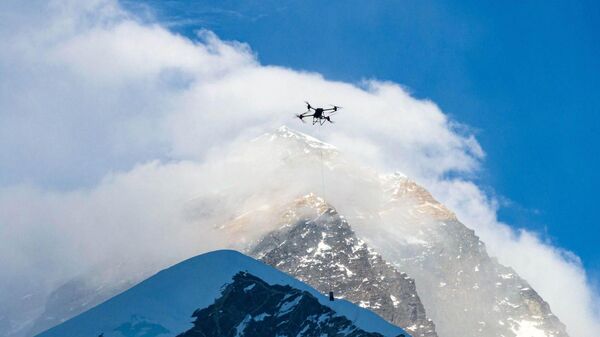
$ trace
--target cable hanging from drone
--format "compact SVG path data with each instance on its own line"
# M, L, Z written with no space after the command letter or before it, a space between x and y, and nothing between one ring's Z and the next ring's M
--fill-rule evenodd
M316 107L311 106L310 102L305 101L307 111L300 114L296 114L296 117L305 123L304 118L312 117L312 125L317 125L323 126L325 122L334 123L330 118L339 111L343 107L335 105L331 105L330 104L331 108ZM325 180L324 175L323 152L323 148L320 149L321 169L322 197L325 198Z
M326 123L324 122L335 123L331 120L331 116L337 113L342 107L335 105L331 105L332 108L312 107L309 102L305 101L307 107L307 111L301 114L297 114L296 117L305 123L304 118L312 117L312 125L320 124L318 125L322 126ZM323 148L320 148L320 163L322 196L325 200L325 180L324 171ZM334 297L332 281L332 277L331 270L332 266L330 266L329 273L327 277L327 281L329 290L329 300L334 302ZM333 260L332 258L329 260Z

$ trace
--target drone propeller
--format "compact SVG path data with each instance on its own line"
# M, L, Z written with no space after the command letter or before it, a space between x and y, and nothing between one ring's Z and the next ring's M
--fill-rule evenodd
M308 101L303 101L306 103L308 111L309 109L309 112L311 108L312 110L312 107Z
M335 111L342 109L343 109L343 107L335 105L330 104L330 105L334 110Z
M303 114L297 114L294 116L301 120L302 123L307 123L302 119L304 118Z

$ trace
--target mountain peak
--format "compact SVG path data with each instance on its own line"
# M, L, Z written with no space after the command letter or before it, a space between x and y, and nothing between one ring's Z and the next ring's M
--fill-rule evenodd
M324 293L334 291L336 297L348 299L362 307L372 310L390 322L406 329L415 337L437 337L433 322L426 317L424 308L417 294L414 281L388 263L377 253L368 247L366 243L357 237L345 218L322 199L313 194L308 194L296 200L282 219L283 225L277 230L267 235L250 250L250 254L314 287Z
M334 209L328 202L326 202L324 198L320 197L314 193L311 192L295 200L294 204L295 208L302 207L306 207L311 208L320 212L323 213L329 209Z
M434 198L428 190L410 179L404 174L396 171L395 173L386 175L381 175L380 178L383 183L385 191L388 193L390 206L395 203L412 204L413 206L410 213L418 217L425 215L429 218L445 221L457 220L456 215L445 206Z
M290 141L296 142L302 144L311 148L327 150L331 151L332 150L337 151L336 147L330 144L324 142L316 138L283 125L278 128L273 132L265 134L258 139L265 138L272 142L273 141L284 139Z
M343 300L332 302L313 288L263 263L233 250L219 250L194 257L170 267L103 303L39 335L43 337L73 336L78 337L103 335L107 337L128 336L173 336L177 335L189 337L203 336L216 337L224 336L218 325L226 326L238 336L253 337L257 336L302 335L303 329L308 335L380 337L406 335L405 331L385 321L375 314ZM218 318L216 328L211 320L203 319L207 315ZM199 318L191 326L190 317Z

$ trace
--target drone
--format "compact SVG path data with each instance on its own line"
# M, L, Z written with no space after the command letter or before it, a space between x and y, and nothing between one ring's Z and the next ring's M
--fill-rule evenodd
M301 114L297 114L296 117L300 119L304 124L304 118L312 117L312 124L314 125L318 123L322 125L327 121L331 123L335 123L331 120L331 116L337 112L342 107L334 105L330 108L320 108L322 107L315 108L310 105L310 103L305 101L307 107L307 111Z

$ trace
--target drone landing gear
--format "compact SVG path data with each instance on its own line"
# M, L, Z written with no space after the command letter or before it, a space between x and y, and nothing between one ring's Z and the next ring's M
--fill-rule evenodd
M314 125L318 123L322 126L326 121L330 121L328 122L333 123L332 121L327 118L313 118L313 120L312 124Z

